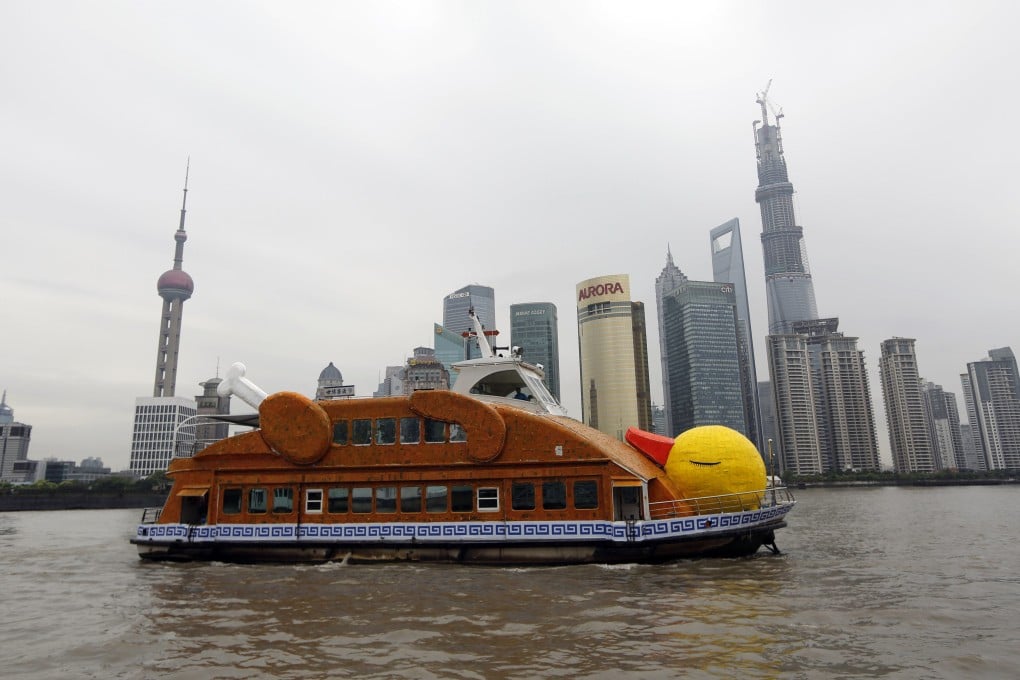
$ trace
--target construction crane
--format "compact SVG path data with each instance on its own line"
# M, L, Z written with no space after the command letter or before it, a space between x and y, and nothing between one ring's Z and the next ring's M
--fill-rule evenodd
M781 106L777 111L767 97L770 88L772 83L772 79L770 79L767 84L765 89L756 95L756 102L761 106L762 116L762 121L764 125L768 125L768 111L771 111L776 122L784 116Z

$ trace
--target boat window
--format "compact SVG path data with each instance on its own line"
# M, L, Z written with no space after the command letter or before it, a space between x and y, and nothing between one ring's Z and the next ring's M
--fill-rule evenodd
M371 419L355 419L353 422L353 445L367 445L371 444Z
M499 507L499 489L496 487L479 487L477 491L477 507L480 512L489 512L498 511Z
M554 405L558 403L549 391L544 382L535 376L529 375L525 375L530 391L541 403Z
M223 503L222 505L224 514L238 514L241 512L242 490L239 488L231 488L223 490Z
M320 489L307 489L306 494L305 511L308 513L318 514L322 512L323 502L323 491Z
M375 494L376 502L376 513L395 513L397 510L397 487L378 487Z
M575 481L573 485L573 504L575 509L593 509L598 507L598 485L596 481L589 480L583 481Z
M421 512L422 506L421 487L415 486L405 486L400 488L400 512Z
M444 484L443 486L428 486L426 489L426 511L430 513L445 513L447 510L447 488Z
M349 443L349 436L348 421L344 420L335 422L333 428L333 443L339 445L345 445Z
M381 418L376 420L375 439L375 444L394 444L396 441L396 420L393 418Z
M267 505L268 497L266 488L253 488L249 490L248 501L248 513L265 513L267 510Z
M289 487L274 488L273 497L273 513L289 513L293 511L293 489Z
M352 509L354 513L370 513L372 509L372 487L357 487L352 490Z
M451 511L456 512L469 512L473 510L473 502L474 490L472 486L468 485L454 485L451 490Z
M445 422L429 419L425 419L425 439L426 443L441 443L445 442Z
M535 503L535 488L533 483L529 482L515 482L512 486L512 510L534 510L536 506Z
M331 513L344 513L348 512L349 506L349 488L334 488L329 489L328 496L328 511Z
M450 423L450 442L467 442L467 432L459 423Z
M560 510L567 508L566 497L566 486L564 482L560 481L549 481L542 483L542 507L546 510Z
M420 440L420 434L421 428L420 419L416 417L403 417L400 422L400 444L418 444Z

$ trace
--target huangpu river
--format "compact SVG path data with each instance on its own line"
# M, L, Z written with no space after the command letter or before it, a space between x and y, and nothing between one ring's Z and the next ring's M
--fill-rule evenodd
M141 562L130 543L140 510L100 510L1 513L0 522L0 671L4 678L490 678L1014 678L1020 674L1020 486L977 487L809 489L796 493L799 503L776 538L782 555L762 551L752 558L698 560L655 565L518 568L412 565L237 566L219 563L165 564Z

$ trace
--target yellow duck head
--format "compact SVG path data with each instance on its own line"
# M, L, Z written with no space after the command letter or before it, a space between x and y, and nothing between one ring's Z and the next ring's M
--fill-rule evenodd
M722 511L738 511L742 509L757 509L760 505L760 495L766 486L766 470L762 459L755 445L743 435L735 430L721 425L698 426L682 433L673 440L643 432L633 428L627 434L627 441L664 467L667 477L675 484L686 499L729 496L723 499Z
M755 494L745 492L762 492L766 486L766 470L762 459L754 444L739 432L724 426L713 425L692 428L676 437L664 467L666 474L681 490L687 498L700 498L740 493L744 507L758 508L759 504ZM728 511L740 510L741 501L735 497L726 502Z

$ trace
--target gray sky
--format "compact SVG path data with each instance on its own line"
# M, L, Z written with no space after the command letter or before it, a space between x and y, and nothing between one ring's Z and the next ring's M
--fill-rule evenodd
M883 457L890 460L877 367L880 341L893 336L915 337L922 374L958 394L958 374L994 346L1020 346L1017 204L1018 4L1003 2L734 3L438 2L8 2L0 5L2 229L0 383L18 420L34 425L31 458L99 456L116 470L128 464L134 398L152 394L160 304L155 281L172 263L186 159L191 158L184 268L195 279L196 293L185 305L177 394L192 395L221 367L241 359L260 388L313 393L319 370L333 360L360 395L370 395L386 365L400 364L418 344L430 346L443 295L472 281L495 287L498 325L508 331L508 306L515 302L552 301L559 309L563 404L580 418L574 285L591 276L627 272L636 298L648 304L653 397L661 402L653 285L670 244L676 262L691 279L711 279L708 230L736 216L741 222L761 378L768 376L762 352L766 323L752 122L759 114L754 95L774 78L770 96L785 111L784 144L822 316L835 316L866 352Z

